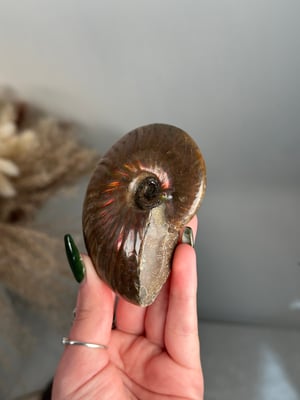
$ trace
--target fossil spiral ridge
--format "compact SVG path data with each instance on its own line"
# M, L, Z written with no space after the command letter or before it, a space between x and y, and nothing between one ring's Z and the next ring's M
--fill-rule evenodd
M172 256L182 227L188 223L199 207L206 189L206 172L204 159L197 145L187 133L174 126L162 124L151 124L133 130L117 141L98 163L88 185L83 207L83 232L87 250L100 277L117 293L132 303L142 306L150 305L155 299L169 275Z

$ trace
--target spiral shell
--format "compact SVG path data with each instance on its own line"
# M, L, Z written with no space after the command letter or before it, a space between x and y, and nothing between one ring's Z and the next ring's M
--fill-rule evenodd
M179 128L163 124L152 124L135 129L127 134L116 143L99 162L91 178L87 190L83 208L83 231L87 250L100 277L117 293L132 303L143 306L150 305L155 299L169 274L172 255L178 240L180 231L190 220L197 210L204 195L206 184L205 162L198 147L190 136Z

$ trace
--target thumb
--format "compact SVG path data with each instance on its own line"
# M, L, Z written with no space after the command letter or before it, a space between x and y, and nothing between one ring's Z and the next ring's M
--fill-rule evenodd
M77 299L75 316L72 327L70 331L70 339L99 343L107 346L110 339L112 323L113 319L114 301L115 296L105 283L100 280L94 268L90 258L86 255L82 255L81 258L85 271L85 276L80 285Z
M100 280L89 257L84 255L81 256L71 236L66 234L65 238L66 252L73 273L77 281L81 281L78 294L76 308L76 315L68 336L70 340L83 342L101 344L107 347L110 340L115 296L105 283ZM80 376L79 369L84 367L84 377L95 374L95 367L99 369L103 368L108 361L108 352L104 349L90 349L85 346L67 345L65 349L60 363L59 370L68 370L71 376L70 364L78 366L72 371L78 376ZM101 351L101 357L98 356Z

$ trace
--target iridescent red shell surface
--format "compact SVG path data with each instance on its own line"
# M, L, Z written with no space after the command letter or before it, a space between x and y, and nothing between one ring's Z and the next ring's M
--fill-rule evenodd
M177 243L180 231L190 220L196 212L204 195L206 186L206 174L205 163L199 148L190 136L179 128L163 124L150 124L136 129L123 136L104 156L98 163L88 186L83 208L83 231L87 250L100 277L117 293L132 303L143 306L151 305L168 277L173 253Z

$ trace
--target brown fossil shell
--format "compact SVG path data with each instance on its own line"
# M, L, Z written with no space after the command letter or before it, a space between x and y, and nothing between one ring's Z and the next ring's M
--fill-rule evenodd
M120 139L99 162L92 176L88 186L83 208L83 232L88 252L100 277L117 293L132 303L143 306L150 305L155 299L169 274L172 255L177 242L181 228L187 224L198 209L206 188L206 173L204 160L199 149L191 137L179 128L163 124L152 124L135 129Z

